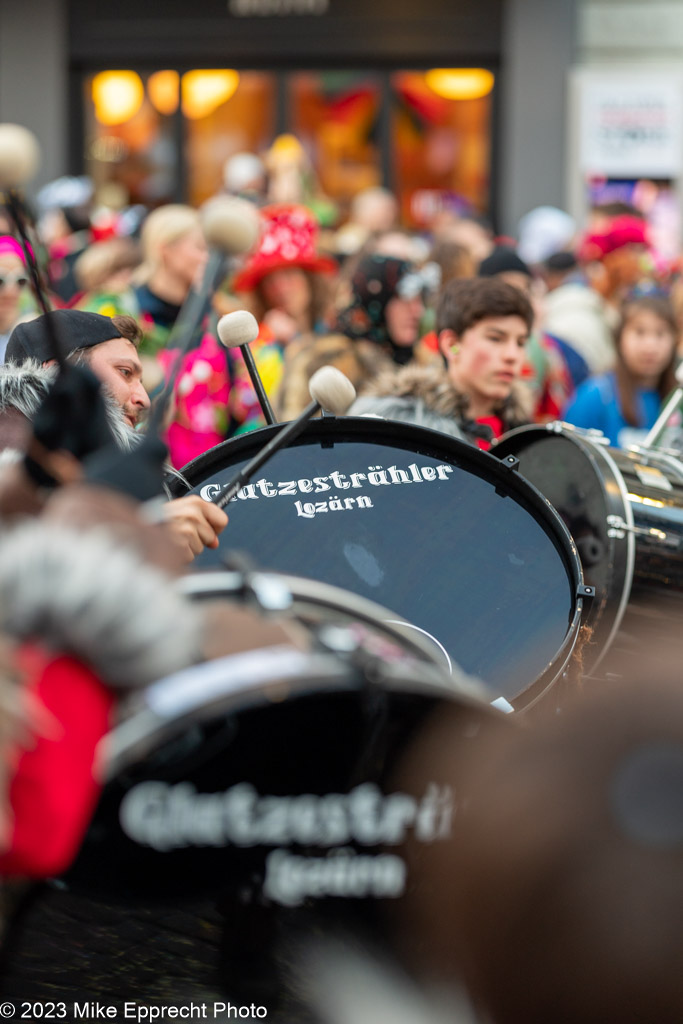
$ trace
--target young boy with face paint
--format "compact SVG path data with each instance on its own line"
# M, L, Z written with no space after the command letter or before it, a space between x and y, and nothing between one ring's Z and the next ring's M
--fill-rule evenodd
M411 422L466 439L486 450L494 439L506 431L530 420L530 397L520 379L525 357L525 347L533 321L533 312L527 297L511 285L493 278L452 280L442 289L437 308L438 345L446 368L408 366L392 374L384 374L371 383L349 411L351 415L373 414Z

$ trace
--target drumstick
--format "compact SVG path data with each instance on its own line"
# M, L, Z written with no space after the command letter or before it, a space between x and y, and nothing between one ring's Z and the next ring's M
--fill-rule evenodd
M40 162L40 146L34 134L23 126L4 122L0 127L0 189L5 192L6 204L20 238L35 297L43 314L47 314L51 309L36 260L28 238L26 223L29 219L24 203L18 190L36 175ZM46 316L45 326L53 357L61 371L65 369L65 362L52 320Z
M212 502L222 509L227 504L272 455L292 441L301 433L309 419L323 408L335 415L344 415L357 395L354 386L342 372L331 366L323 366L313 374L309 383L309 390L312 400L297 418L284 426L236 475L219 493Z
M649 432L640 447L644 449L648 449L654 446L655 442L667 424L670 417L677 409L683 397L683 364L675 370L675 375L678 386L672 393L659 415L654 425Z
M223 316L219 321L217 327L218 338L225 348L240 347L256 394L265 418L268 424L274 424L276 420L253 356L248 345L257 338L259 333L259 325L254 315L245 310L238 310Z

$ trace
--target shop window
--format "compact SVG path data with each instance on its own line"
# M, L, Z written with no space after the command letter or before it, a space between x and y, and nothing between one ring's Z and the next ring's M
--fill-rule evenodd
M391 85L393 98L391 131L394 187L400 199L402 219L408 224L420 227L428 223L439 210L447 208L460 212L467 210L486 212L490 198L490 141L492 73L484 69L433 69L427 72L404 70L391 75Z
M293 73L289 77L289 120L293 134L299 139L310 161L316 187L337 204L339 212L343 215L351 198L360 190L382 183L378 137L378 124L381 102L381 83L378 76L366 72L342 71Z
M178 102L178 74L174 71L164 71L146 77L132 71L105 71L89 77L85 81L86 172L92 177L98 195L117 205L136 203L155 205L172 200L176 193L178 176L178 156L174 138L173 116Z
M98 194L120 203L142 203L152 206L177 200L182 180L187 201L197 206L221 189L223 164L228 157L242 150L259 152L267 148L274 135L275 75L222 69L196 69L181 75L174 69L164 69L145 76L130 70L101 72L85 80L86 172L92 177ZM183 117L183 154L179 150L177 117Z
M261 154L272 141L275 131L276 77L271 73L249 71L241 72L224 70L207 72L189 72L183 76L183 112L185 116L185 156L187 167L187 201L196 206L218 192L222 186L222 169L226 160L236 153L246 151Z
M489 208L492 73L484 69L435 69L420 71L407 69L389 74L355 70L287 72L285 95L281 97L287 130L298 139L305 156L304 189L307 201L320 210L321 219L344 219L351 198L363 189L383 183L393 188L399 197L403 223L421 228L441 209L485 211ZM221 190L224 161L239 151L266 154L277 134L278 76L271 72L224 69L199 69L183 72L165 69L144 75L133 70L100 72L85 79L86 170L92 177L99 193L105 185L123 201L153 206L182 198L196 206ZM390 152L382 153L382 139L387 139ZM391 97L390 110L383 105L387 93ZM391 180L383 181L383 169Z

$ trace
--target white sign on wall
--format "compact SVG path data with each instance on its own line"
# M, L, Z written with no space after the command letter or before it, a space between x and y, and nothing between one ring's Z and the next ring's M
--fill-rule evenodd
M581 170L586 174L622 178L678 178L683 168L683 78L679 75L645 76L616 72L593 73L587 72L580 79L579 124L579 157Z

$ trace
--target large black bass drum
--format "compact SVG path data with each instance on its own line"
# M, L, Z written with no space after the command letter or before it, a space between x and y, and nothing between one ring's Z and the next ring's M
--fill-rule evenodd
M577 639L585 597L579 558L567 530L545 498L515 472L516 459L506 462L440 433L399 422L349 418L314 420L292 446L279 451L226 508L231 520L218 550L206 550L195 562L196 569L218 566L228 547L244 550L262 568L324 581L389 608L428 637L466 672L482 679L509 710L528 707L564 672ZM194 492L209 501L278 431L270 426L218 446L185 467L183 473Z
M282 1008L301 951L328 938L350 936L389 957L400 921L394 912L406 896L418 897L403 850L452 839L461 817L455 812L462 796L444 765L443 751L469 750L487 729L518 729L515 717L499 712L470 685L402 649L400 635L391 655L374 647L384 621L361 638L353 626L363 619L372 627L367 607L349 616L351 600L345 599L333 630L326 623L305 627L301 591L297 600L301 629L288 638L259 634L257 646L224 655L161 680L132 697L122 721L106 739L98 768L107 781L89 831L72 870L27 910L6 951L3 997L64 1002L95 1000L113 1005L181 1004L256 1005L259 1016L285 1021L305 1019ZM195 591L196 600L243 604L238 588L220 573ZM262 580L253 582L271 624L274 602Z
M666 453L653 449L613 449L599 432L582 431L566 424L554 423L541 427L523 427L510 432L494 447L493 454L500 458L518 457L520 473L532 482L556 508L573 537L582 562L585 582L595 588L595 596L586 621L593 631L592 642L583 648L584 667L588 674L622 674L633 666L633 656L643 655L649 660L671 650L671 638L680 635L683 591L683 463Z

